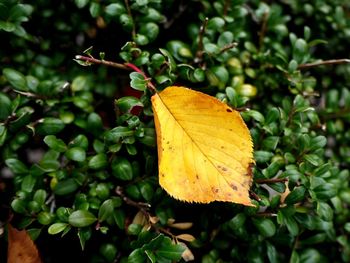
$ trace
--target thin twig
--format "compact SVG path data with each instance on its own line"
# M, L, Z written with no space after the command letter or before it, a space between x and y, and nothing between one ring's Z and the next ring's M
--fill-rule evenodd
M109 66L120 69L127 70L133 70L141 74L147 81L147 86L151 92L156 93L156 89L150 78L148 78L144 72L135 65L131 63L127 63L123 64L105 60L101 60L91 57L90 57L78 55L75 58L75 60L87 62L87 63L103 65Z
M93 58L94 57L90 57L78 55L74 57L77 60L86 62L94 64L100 64L113 67L116 68L126 70L130 70L130 67L127 66L123 64L110 61L105 60L101 60Z
M275 217L278 215L276 213L264 212L259 212L255 215L261 217Z
M322 115L323 120L327 120L339 118L346 117L350 114L350 108L344 108L342 109L341 109L336 112L332 112L330 113L324 112Z
M251 191L250 190L250 194L253 198L254 199L259 202L262 200L257 194Z
M170 20L165 23L164 22L164 27L165 29L169 29L178 18L184 13L187 8L187 5L184 5L182 0L179 5L178 10L173 16L172 14L172 18Z
M264 40L267 29L267 24L269 16L269 13L268 12L264 12L262 20L261 28L259 34L259 49L261 50L264 44Z
M232 48L236 47L238 44L237 42L232 42L234 43L230 43L226 45L221 48L219 54L221 54Z
M275 178L273 179L256 179L255 182L259 184L269 184L281 182L286 182L289 180L286 178Z
M46 97L42 96L29 92L25 92L17 90L12 90L15 92L26 97L31 98L42 99L46 99Z
M231 5L231 0L225 0L223 14L225 16L227 16L228 10Z
M298 69L306 69L319 66L326 65L330 65L343 64L350 63L350 59L335 59L331 60L328 60L316 62L310 63L302 64L298 66Z
M203 23L200 28L199 34L198 47L196 54L195 62L197 63L201 61L202 61L203 51L203 38L206 28L206 27L208 23L208 17L206 17Z
M141 210L141 211L145 213L151 206L150 204L141 202L137 202L131 199L124 195L122 188L123 187L117 186L115 191L117 195L119 195L125 203L129 205L137 208Z
M131 11L130 7L129 2L128 0L123 1L125 2L125 4L128 14L130 17L132 21L132 35L133 39L135 38L136 34L135 24L134 21Z

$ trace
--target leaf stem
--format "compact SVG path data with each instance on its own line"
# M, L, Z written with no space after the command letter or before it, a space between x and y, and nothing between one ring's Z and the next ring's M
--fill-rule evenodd
M89 56L76 55L74 60L82 61L93 64L103 65L110 66L116 68L130 71L131 70L135 71L141 74L147 81L147 86L149 90L153 93L156 93L156 89L151 80L142 70L135 65L131 63L127 63L123 64L110 61L97 59L90 56L88 57Z
M326 65L330 65L343 64L350 63L350 59L331 59L333 60L328 60L316 62L311 63L301 64L298 67L298 69L306 69L318 66Z

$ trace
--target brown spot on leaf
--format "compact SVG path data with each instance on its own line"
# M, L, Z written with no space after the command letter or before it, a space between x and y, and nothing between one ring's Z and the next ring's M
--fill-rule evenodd
M239 190L238 189L236 185L232 184L231 183L231 188L235 191Z
M216 193L220 192L219 191L219 189L214 187L212 187L212 191Z
M198 174L196 174L196 178L198 181L199 177Z
M225 110L228 112L232 112L232 110L228 108Z

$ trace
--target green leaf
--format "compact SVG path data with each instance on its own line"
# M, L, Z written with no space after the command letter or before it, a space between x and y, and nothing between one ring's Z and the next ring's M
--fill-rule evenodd
M11 158L10 159L6 159L5 162L6 164L9 168L14 174L24 174L28 173L28 168L25 166L26 165L17 159Z
M0 124L0 146L2 146L5 142L7 135L7 129L4 125Z
M233 33L229 31L224 31L226 32L221 33L218 39L218 42L217 42L220 47L224 47L226 45L233 43L234 37Z
M43 225L47 225L51 223L53 219L54 215L50 213L45 211L43 211L39 213L37 217L38 222Z
M279 119L280 115L280 112L278 108L274 107L269 110L265 120L265 124L267 124L267 125L272 123Z
M88 2L89 4L89 0L74 0L74 1L78 8L82 8L86 6L87 4Z
M317 166L321 165L322 160L321 160L319 156L315 154L306 154L305 156L304 154L304 159L310 163L311 164L315 166Z
M130 85L133 89L141 91L145 91L147 89L147 85L148 81L145 79L144 75L138 72L131 72L129 76L131 80Z
M140 28L139 32L147 37L151 42L155 40L157 37L159 33L159 26L157 24L152 22L147 22L149 23L142 24L142 26Z
M322 258L319 252L315 249L311 248L308 248L304 250L300 253L300 262L305 263L311 263L318 262L322 262Z
M133 108L137 106L142 107L143 107L143 104L138 98L130 96L125 96L127 97L123 97L117 100L116 101L115 103L120 110L125 113L130 113L130 112Z
M138 249L133 250L129 256L128 255L128 259L127 262L130 263L142 263L146 261L146 258L144 253L142 249L138 248Z
M137 224L133 223L129 225L127 231L129 235L138 235L142 229L142 226L139 224Z
M300 38L298 39L297 39L293 46L293 58L299 63L305 63L308 59L310 55L308 53L308 46L305 40Z
M107 157L105 153L99 153L91 158L88 164L89 168L92 169L96 170L104 168L108 165L108 162Z
M118 126L120 127L116 127L109 131L105 134L105 138L108 142L112 142L117 143L120 139L128 136L132 136L134 133L134 131L129 129L130 128L126 127Z
M270 263L277 263L279 262L278 257L278 253L274 245L273 246L270 242L266 242L267 254L268 258Z
M20 199L15 199L11 202L11 206L13 210L17 213L24 214L27 212L26 207L26 202L24 200Z
M298 186L300 187L295 187L292 192L289 193L285 200L285 203L288 204L294 204L300 202L305 199L306 188L303 186Z
M229 221L229 226L233 231L237 231L237 230L242 228L243 227L246 220L246 217L244 213L240 213L236 215Z
M80 228L78 231L78 235L80 243L82 250L84 250L86 242L86 241L90 239L92 233L90 228Z
M63 231L68 227L70 226L66 223L56 223L52 224L48 229L48 233L51 235L54 235L59 233Z
M1 92L0 93L0 106L1 104L0 111L0 121L7 119L9 115L10 115L12 111L12 107L10 98L5 94Z
M140 190L141 194L145 200L149 202L152 198L154 193L154 190L150 184L145 182L141 185Z
M316 208L317 213L321 218L322 219L326 221L332 221L333 217L333 208L332 210L331 206L324 202L318 202L317 205L317 210Z
M253 219L253 222L256 227L260 233L263 237L271 237L275 235L276 231L276 227L272 220L267 218L261 218L257 219Z
M55 185L54 189L54 193L57 195L66 195L75 192L78 188L79 186L77 182L72 178L68 178L68 179L61 181L60 181Z
M263 141L262 143L264 148L264 149L274 151L276 149L280 139L280 137L276 136L268 136L270 137L266 137Z
M100 222L102 222L109 218L113 217L114 207L114 203L112 199L108 199L103 202L99 209L98 218Z
M57 139L55 135L47 135L46 137L45 135L44 141L50 148L58 152L65 152L67 148L66 144L61 139Z
M112 169L113 175L117 178L124 181L131 180L133 177L133 173L131 164L127 159L122 157L119 157L114 159L113 160L111 165Z
M34 241L38 238L41 233L41 230L43 229L39 228L30 228L32 229L27 229L27 232L31 239Z
M125 221L126 217L124 212L122 211L124 210L119 209L118 210L114 210L113 216L114 220L114 221L119 228L120 229L124 229L125 227Z
M118 18L121 14L126 13L126 10L124 5L120 3L113 3L106 6L105 9L106 14L112 17Z
M172 243L170 238L168 237L164 237L164 238L160 245L154 252L157 258L158 257L164 258L166 259L173 260L177 261L181 259L182 254L185 250L185 247L179 244L174 244Z
M69 144L69 147L79 147L85 149L83 150L88 150L89 142L86 136L82 134L80 134L74 138Z
M21 185L21 190L25 191L26 192L30 192L28 193L32 192L32 191L34 187L36 182L36 178L34 176L30 175L26 175L23 179Z
M74 227L79 227L79 228L88 226L94 223L97 219L91 212L84 210L78 210L71 213L68 219L69 224L73 226Z
M264 175L268 178L272 178L273 177L277 174L280 169L282 165L280 161L273 161L267 168L262 171Z
M257 163L265 163L269 161L274 155L272 152L266 151L255 151L254 154L254 158Z
M85 161L86 157L86 153L84 149L79 147L73 147L66 151L65 156L70 160L78 162L82 162Z
M73 81L71 85L71 88L73 92L76 92L84 90L89 90L90 88L90 82L88 78L89 77L83 76L77 76Z
M291 216L285 216L284 218L284 222L289 232L292 236L297 236L299 233L299 228L297 223L295 219Z
M26 80L24 75L18 71L15 70L10 68L7 68L3 69L3 74L5 77L14 88L21 91L27 91L28 89L26 84Z
M327 143L327 138L324 136L319 136L312 138L310 144L310 151L314 151L321 148L325 147Z
M33 200L37 202L40 206L44 205L47 195L46 191L42 189L38 189L35 193L33 197Z
M245 117L249 117L248 116L252 118L256 121L262 123L266 122L264 117L260 112L254 110L250 110L248 111L242 112L242 117L247 118Z
M99 251L104 257L108 262L114 262L115 259L118 251L115 245L111 243L105 243L103 244L102 244L99 250Z
M44 117L46 118L41 119L35 128L35 130L38 134L43 135L51 135L56 134L63 130L65 126L65 125L60 119L56 118L48 117Z

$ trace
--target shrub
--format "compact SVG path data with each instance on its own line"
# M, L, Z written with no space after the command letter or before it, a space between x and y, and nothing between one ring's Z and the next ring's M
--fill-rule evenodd
M2 40L0 52L2 68L0 97L1 199L2 221L6 222L10 213L14 215L12 222L16 227L26 229L37 244L46 262L73 261L78 258L87 262L173 262L193 258L198 262L350 262L350 242L349 133L348 129L350 119L349 60L343 59L350 41L349 3L328 0L263 2L258 0L244 1L210 1L108 0L104 1L80 0L53 3L49 1L22 2L15 0L0 1L0 35ZM160 90L170 85L184 85L211 95L241 111L253 137L255 154L254 183L251 190L256 208L217 202L208 205L184 203L170 198L158 185L155 131L150 101L151 92L144 90L147 81L133 70L140 68Z

